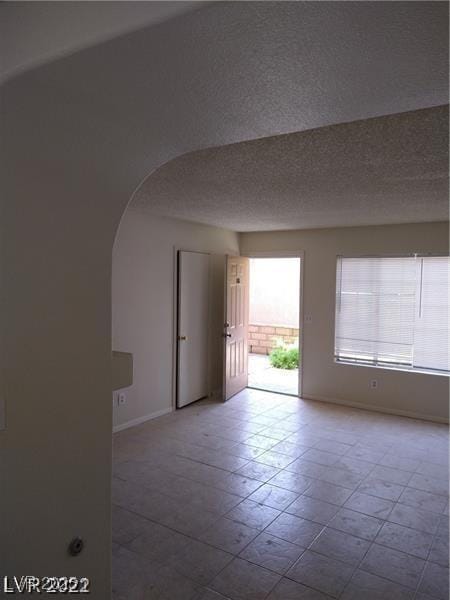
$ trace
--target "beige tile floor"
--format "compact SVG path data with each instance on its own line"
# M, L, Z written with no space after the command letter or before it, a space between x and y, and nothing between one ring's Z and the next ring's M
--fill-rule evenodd
M114 435L113 524L113 591L115 600L323 600L331 598L346 600L448 600L448 429L444 425L314 402L248 389L224 405L205 401Z

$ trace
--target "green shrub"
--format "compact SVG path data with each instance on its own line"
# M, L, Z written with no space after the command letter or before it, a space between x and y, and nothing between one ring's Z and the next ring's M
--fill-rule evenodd
M292 345L289 346L280 344L270 352L269 357L270 364L275 368L292 370L298 368L299 364L299 350L298 346Z

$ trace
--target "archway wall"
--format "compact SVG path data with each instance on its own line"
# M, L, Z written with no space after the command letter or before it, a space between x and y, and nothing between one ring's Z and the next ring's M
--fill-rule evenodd
M2 152L1 287L2 393L6 401L7 428L0 432L1 471L0 530L2 571L6 574L62 575L75 573L92 578L92 599L107 599L110 587L111 366L111 251L119 221L137 185L158 166L177 155L200 148L445 103L447 98L446 69L442 41L446 36L445 3L290 3L253 2L217 4L72 55L10 80L2 88ZM75 534L86 539L86 548L76 560L68 557L66 545Z

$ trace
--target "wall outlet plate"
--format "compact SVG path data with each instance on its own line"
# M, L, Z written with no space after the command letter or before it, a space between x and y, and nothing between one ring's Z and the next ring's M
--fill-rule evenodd
M118 405L124 405L126 402L126 396L125 392L119 392L117 398Z
M378 387L378 380L374 379L370 381L370 388L373 389L377 389Z

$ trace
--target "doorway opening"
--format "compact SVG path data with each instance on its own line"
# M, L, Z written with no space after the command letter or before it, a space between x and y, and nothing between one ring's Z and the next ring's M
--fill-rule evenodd
M248 333L248 387L267 391L299 396L301 389L301 358L300 305L301 257L265 257L263 258L251 258L249 262L249 310Z

